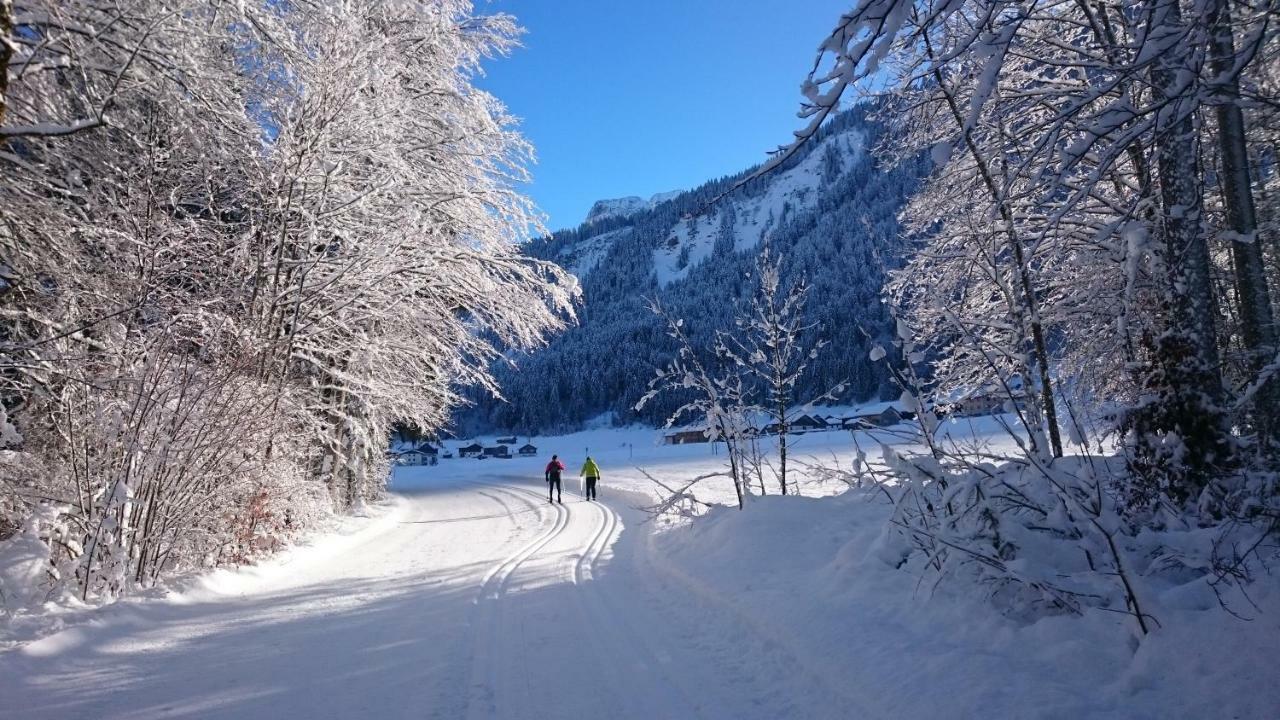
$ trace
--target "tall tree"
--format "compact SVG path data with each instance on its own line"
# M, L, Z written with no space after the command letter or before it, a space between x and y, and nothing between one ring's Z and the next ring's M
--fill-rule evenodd
M1241 332L1248 355L1248 367L1255 373L1262 372L1280 349L1268 286L1253 190L1244 114L1242 110L1237 61L1242 57L1236 50L1230 3L1218 1L1212 14L1210 68L1215 77L1214 102L1221 167L1223 198L1237 289L1240 295L1240 316ZM1274 446L1280 441L1280 377L1268 379L1256 392L1253 414L1263 444Z
M509 347L532 348L571 320L578 285L555 265L522 257L515 243L537 222L531 202L516 191L531 153L500 103L471 84L481 62L512 48L520 31L509 16L477 17L465 0L326 0L300 5L199 0L19 0L14 6L7 111L0 124L0 244L6 292L0 293L0 441L0 510L22 517L49 503L64 530L51 543L51 562L85 596L110 595L177 569L241 560L274 547L280 537L379 493L388 475L384 450L391 427L404 422L429 431L446 422L464 384L495 388L488 362Z
M817 324L805 317L805 306L809 290L803 278L784 286L781 269L781 258L766 246L758 258L755 271L756 287L748 308L736 318L737 333L721 333L719 344L735 363L755 379L764 392L760 403L776 430L779 450L778 482L781 494L788 494L787 468L788 454L788 437L797 401L796 390L810 363L829 341L810 337ZM832 394L828 393L808 401L815 402Z

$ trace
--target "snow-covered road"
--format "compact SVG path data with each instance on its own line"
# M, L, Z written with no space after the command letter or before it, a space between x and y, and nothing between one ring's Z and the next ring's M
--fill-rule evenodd
M847 717L858 714L856 698L844 697L831 683L801 670L812 661L736 619L715 597L692 585L656 551L633 497L604 490L603 503L589 503L568 492L563 505L548 505L543 486L513 477L482 475L416 484L395 494L392 510L353 534L329 539L247 572L225 574L198 588L158 601L121 603L63 631L0 655L0 716L28 718L695 718Z

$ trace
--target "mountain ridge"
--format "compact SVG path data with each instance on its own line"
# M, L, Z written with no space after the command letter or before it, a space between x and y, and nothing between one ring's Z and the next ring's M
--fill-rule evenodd
M622 217L655 207L659 204L675 198L684 193L684 189L654 193L647 201L639 196L628 196L620 198L597 200L591 207L583 223L590 224L606 217Z
M638 412L633 408L655 369L670 360L675 349L658 319L647 308L648 299L658 300L670 312L683 319L696 344L710 348L715 331L733 328L734 308L751 295L756 255L765 241L781 254L786 281L804 275L811 287L809 315L830 345L801 382L798 397L815 396L844 381L848 388L839 401L864 401L896 396L882 363L874 364L866 357L873 343L891 337L888 316L879 296L886 270L896 265L901 252L896 214L927 166L925 157L888 169L877 167L868 150L884 133L860 105L832 119L807 146L772 173L753 179L753 167L621 214L606 214L526 243L525 253L560 264L581 279L584 295L577 326L556 337L539 353L511 358L498 372L504 399L472 395L472 406L457 416L458 429L467 433L495 430L528 432L575 428L589 418L612 412L617 423L663 423L682 402L678 396L660 397Z

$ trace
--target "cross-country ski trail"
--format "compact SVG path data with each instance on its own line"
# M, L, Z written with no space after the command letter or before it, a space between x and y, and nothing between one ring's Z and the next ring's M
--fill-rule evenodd
M0 716L28 718L468 718L817 718L861 715L855 698L847 697L791 647L739 618L728 599L715 597L665 562L645 539L650 530L629 497L602 487L602 502L586 502L575 492L565 492L563 504L548 504L544 484L495 474L402 488L392 496L392 510L353 535L327 539L250 570L215 575L203 586L159 600L120 603L43 639L0 655Z

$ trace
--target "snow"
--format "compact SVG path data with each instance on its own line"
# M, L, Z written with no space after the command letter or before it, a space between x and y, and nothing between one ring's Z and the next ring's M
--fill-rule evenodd
M592 206L584 222L588 224L610 217L624 217L653 208L682 194L684 190L674 190L654 194L647 200L637 196L629 196L621 198L601 200L596 201Z
M799 485L804 496L753 498L744 512L722 506L693 521L655 524L641 510L657 497L641 469L671 482L705 472L724 462L713 445L662 446L662 430L598 427L569 435L530 438L541 453L535 458L442 461L437 467L397 467L390 500L334 532L258 566L193 578L164 596L137 598L100 610L66 609L62 628L0 648L0 697L23 718L488 718L596 717L831 718L1023 717L1042 718L1273 717L1280 695L1269 668L1280 649L1280 581L1264 577L1249 590L1257 608L1250 623L1228 616L1205 587L1152 588L1163 628L1136 644L1126 617L1113 613L1049 617L1029 622L1002 616L976 592L957 585L923 586L913 568L894 569L882 530L889 508L877 494L807 480ZM835 431L792 437L793 468L821 459L845 466L858 454L848 433ZM1001 417L945 423L946 431L1008 451L1008 440L996 434ZM564 505L548 505L540 475L552 452L568 465ZM587 452L602 466L601 503L584 502L574 478ZM862 448L907 442L892 428L857 433ZM711 502L734 502L728 484L699 492Z
M580 279L585 278L599 263L607 254L617 240L634 231L632 227L626 227L600 234L576 245L566 247L560 251L556 261L569 272Z
M54 524L58 508L50 504L39 508L28 521L22 532L0 544L0 612L13 612L28 609L41 603L49 585L49 549L41 535L48 525Z
M848 170L863 151L864 137L860 132L849 132L831 136L818 145L795 166L771 179L766 191L758 196L727 199L721 202L732 205L734 220L732 231L735 252L757 247L773 230L779 227L788 214L809 210L816 206L823 179L823 159L827 151L835 147L842 155L844 168ZM724 208L714 213L683 219L674 226L653 254L656 277L661 287L684 278L691 269L710 257L721 228Z
M662 192L652 195L649 200L649 205L653 207L674 199L684 193L684 190L671 190L673 191Z
M589 223L610 217L630 215L648 208L648 203L642 198L635 195L621 198L601 200L594 202L584 222Z
M856 699L863 714L874 717L1079 717L1144 718L1175 717L1273 717L1280 695L1265 679L1267 662L1280 648L1280 588L1272 581L1259 601L1266 621L1240 622L1219 609L1162 612L1166 627L1134 650L1126 618L1112 614L1052 617L1028 625L1000 616L979 599L955 595L951 587L920 587L913 573L893 570L875 555L885 508L871 496L852 493L825 500L774 497L757 500L746 514L723 508L689 527L657 537L661 555L702 586L720 589L719 598L737 612L762 624L757 630L799 649L796 655L814 661L800 670L840 685ZM741 558L752 558L750 573L743 573Z

